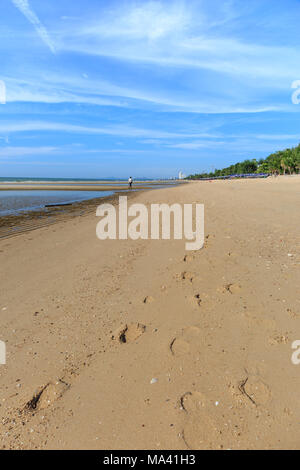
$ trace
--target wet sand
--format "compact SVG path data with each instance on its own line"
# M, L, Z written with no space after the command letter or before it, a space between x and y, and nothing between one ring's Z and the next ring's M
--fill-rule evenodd
M116 191L123 190L128 188L128 182L116 181L112 182L102 181L97 182L93 181L89 182L85 181L72 181L68 182L64 181L46 182L0 182L0 190L42 190L87 191L109 191L113 190ZM172 185L181 183L177 181L175 182L165 181L135 181L132 188L144 189L148 189L153 186L154 187L164 185Z
M120 195L125 195L130 198L136 193L128 191L120 192L116 191L113 195L101 198L97 198L89 199L67 205L56 205L38 210L30 210L15 214L11 214L0 217L0 239L9 238L19 235L25 232L35 230L58 222L62 222L75 217L81 217L88 214L95 214L97 206L102 203L110 203L114 204L117 202Z
M205 247L199 251L185 252L185 241L149 240L98 241L95 234L97 221L94 210L9 239L0 240L0 296L1 338L7 344L7 365L0 365L0 386L1 448L48 449L299 449L300 404L298 398L300 383L300 366L291 364L292 342L300 338L300 245L299 198L300 178L279 178L266 180L195 182L182 186L132 194L132 201L143 203L205 203Z
M61 205L54 205L51 207L42 207L39 209L19 211L14 214L0 215L0 239L12 237L24 232L32 230L71 218L89 213L95 213L97 206L104 202L113 203L118 200L120 195L125 195L129 197L137 191L142 191L152 189L156 189L162 186L172 186L180 184L185 184L185 182L156 181L144 182L135 181L132 190L128 190L128 184L125 182L117 182L113 187L110 182L97 182L97 186L94 182L63 182L55 181L50 184L43 182L10 183L0 182L0 191L15 190L51 190L56 191L60 190L67 191L90 191L101 192L114 191L114 195L101 198L97 197L69 204Z

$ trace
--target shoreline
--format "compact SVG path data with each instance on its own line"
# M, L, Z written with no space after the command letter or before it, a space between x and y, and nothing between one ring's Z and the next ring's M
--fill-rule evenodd
M127 181L120 182L122 181L89 181L55 181L51 182L47 181L40 181L36 182L32 181L28 182L8 182L0 181L0 191L17 190L55 190L97 191L121 190L129 186ZM145 189L153 187L175 186L179 184L183 184L187 181L182 182L178 181L175 182L163 180L161 181L134 181L134 187L141 189Z
M102 202L109 202L114 203L115 199L122 195L129 196L141 192L155 190L166 187L167 188L176 187L178 183L158 182L149 184L144 186L134 186L131 191L127 186L127 182L123 186L111 186L107 187L103 186L98 187L87 185L87 187L79 186L72 183L68 186L55 186L56 182L51 188L44 184L40 184L35 185L31 183L26 187L22 184L5 185L0 182L0 191L13 190L41 190L88 191L102 192L110 191L114 191L114 195L86 199L79 201L72 202L72 201L51 206L46 204L40 208L24 209L17 210L11 214L0 215L0 239L2 239L17 235L26 231L33 230L47 225L52 224L70 217L81 216L85 213L91 213ZM188 183L186 182L181 182L180 185ZM15 227L18 227L16 231Z
M22 234L22 233L52 225L69 219L75 217L81 217L96 211L97 206L102 203L109 203L116 205L120 195L126 195L130 201L139 191L148 191L145 188L144 190L134 191L129 190L120 192L117 191L112 195L101 197L88 199L66 205L47 207L25 211L22 211L22 213L0 216L0 240L5 239Z

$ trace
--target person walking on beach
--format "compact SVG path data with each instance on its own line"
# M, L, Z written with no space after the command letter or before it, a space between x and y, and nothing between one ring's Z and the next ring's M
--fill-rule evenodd
M129 188L132 189L133 180L131 176L130 176L128 180Z

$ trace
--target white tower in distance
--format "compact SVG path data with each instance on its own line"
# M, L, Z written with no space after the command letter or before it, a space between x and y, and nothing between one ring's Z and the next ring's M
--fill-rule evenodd
M182 171L179 171L178 178L180 180L184 179L185 177L185 176Z

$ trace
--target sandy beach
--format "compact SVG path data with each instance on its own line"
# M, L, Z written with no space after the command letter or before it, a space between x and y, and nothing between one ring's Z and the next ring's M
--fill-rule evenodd
M205 203L205 245L200 251L186 252L184 240L99 240L96 236L97 219L94 209L58 220L51 225L28 231L16 237L0 240L0 291L1 339L7 346L7 364L0 366L0 413L1 419L0 448L8 449L299 449L300 404L298 397L300 382L300 367L292 363L292 342L300 338L300 244L299 199L300 177L280 177L263 180L250 180L193 182L180 186L132 194L131 200L148 205L152 203Z

